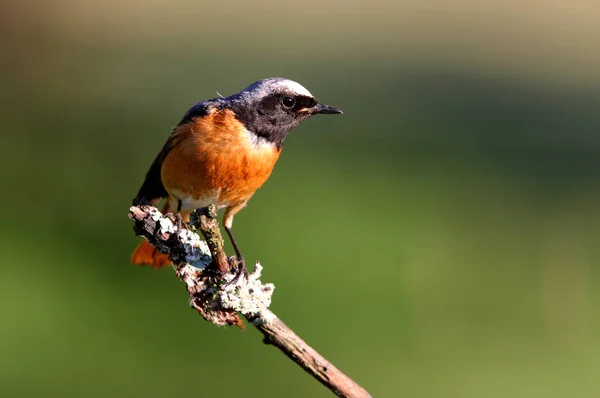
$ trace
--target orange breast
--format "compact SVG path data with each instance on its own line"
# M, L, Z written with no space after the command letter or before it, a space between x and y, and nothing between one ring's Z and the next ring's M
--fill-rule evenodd
M230 110L215 111L206 116L195 119L190 123L177 127L175 133L178 137L176 144L166 157L161 168L161 178L164 186L171 196L183 202L185 207L202 207L216 201L219 206L230 206L247 201L260 186L268 179L279 156L280 150L270 143L254 136L238 121Z

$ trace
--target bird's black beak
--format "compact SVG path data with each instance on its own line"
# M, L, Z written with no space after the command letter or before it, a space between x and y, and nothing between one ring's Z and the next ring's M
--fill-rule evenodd
M334 107L321 104L318 104L313 107L306 110L311 114L343 114L343 111L339 109Z

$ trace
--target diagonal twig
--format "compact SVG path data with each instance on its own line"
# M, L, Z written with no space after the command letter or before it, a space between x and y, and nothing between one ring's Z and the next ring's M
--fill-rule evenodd
M154 206L140 205L130 207L129 216L134 223L134 231L145 238L160 251L168 254L179 279L185 283L189 294L191 306L206 319L217 325L236 325L243 329L245 326L238 313L242 313L265 337L264 342L275 346L339 397L358 398L372 397L367 391L334 366L299 337L268 308L274 288L273 284L263 284L260 280L261 266L257 263L252 274L236 278L232 263L226 256L214 206L196 211L191 218L191 228L199 230L207 241L202 241L196 233L185 226L179 228L177 219L170 214L164 216Z

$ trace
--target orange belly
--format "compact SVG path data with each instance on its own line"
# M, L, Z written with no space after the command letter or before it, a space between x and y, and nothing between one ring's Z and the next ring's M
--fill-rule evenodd
M233 112L227 110L215 111L204 117L195 119L189 123L176 128L177 142L163 162L161 170L161 180L170 197L181 201L181 209L188 212L215 202L219 208L239 205L245 203L253 194L269 177L280 153L280 149L271 143L255 136L235 119Z

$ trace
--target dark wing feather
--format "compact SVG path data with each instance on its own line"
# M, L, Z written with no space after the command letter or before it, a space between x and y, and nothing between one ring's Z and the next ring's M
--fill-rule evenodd
M169 196L161 180L161 170L162 164L166 157L174 146L178 143L177 127L173 131L165 144L157 156L147 172L145 180L137 194L134 202L139 200L154 201L152 200L163 198ZM190 122L197 117L202 117L207 115L212 101L198 103L188 110L178 125L179 126Z
M161 168L164 160L177 141L177 135L171 134L167 141L159 153L150 167L147 173L144 181L136 196L136 201L142 200L151 201L169 196L163 185L161 178Z

